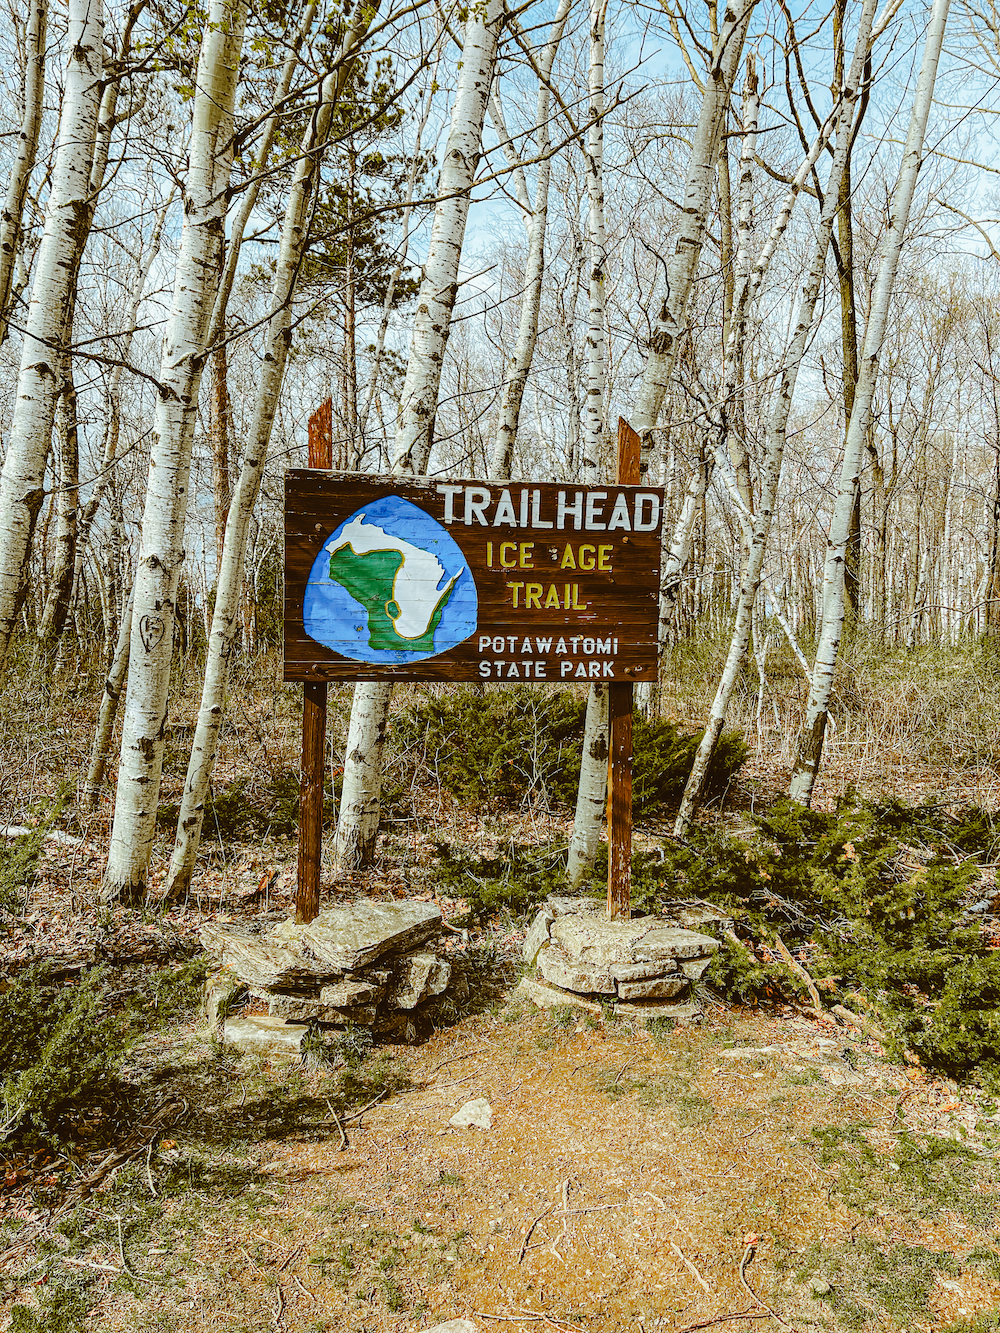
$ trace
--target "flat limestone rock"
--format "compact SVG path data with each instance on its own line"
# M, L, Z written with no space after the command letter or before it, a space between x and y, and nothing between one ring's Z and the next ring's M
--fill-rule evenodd
M540 1008L552 1008L566 1006L583 1010L592 1014L600 1016L603 1012L600 1004L586 999L579 995L529 978L523 978L514 989L513 994L530 1001Z
M486 1129L492 1128L493 1114L491 1106L485 1098L476 1098L464 1104L449 1120L450 1125L457 1128L468 1128L472 1127Z
M678 965L681 972L684 976L693 981L699 981L712 961L710 957L686 959L680 961Z
M470 1320L463 1318L456 1318L434 1326L426 1330L425 1333L479 1333L478 1326Z
M380 983L375 980L345 978L326 983L319 989L319 999L322 1004L345 1008L356 1005L367 1005L377 1002L385 993L388 976L385 982Z
M542 946L537 956L538 969L545 980L570 991L589 993L615 994L616 984L606 966L572 958L555 943L550 942Z
M440 930L442 918L439 908L430 903L416 902L393 902L359 899L348 907L332 909L321 913L310 924L297 927L287 922L298 935L297 950L305 949L330 971L353 972L372 963L386 953L410 950Z
M695 1002L672 1002L668 1000L647 1000L649 1001L629 1002L620 1001L614 1005L614 1015L645 1022L659 1018L688 1019L699 1016L702 1012L701 1006Z
M223 1042L241 1049L267 1054L297 1057L301 1055L302 1042L310 1030L309 1024L287 1022L282 1018L271 1016L254 1016L242 1018L230 1018L226 1020L223 1029Z
M697 930L706 926L717 925L721 930L734 928L733 918L713 905L701 899L690 899L670 902L664 909L664 915L673 923L690 930Z
M678 963L672 959L659 960L636 963L614 963L609 968L610 975L617 982L632 982L664 977L672 974L676 974L678 970Z
M207 922L199 932L202 944L242 981L251 986L265 988L315 984L318 977L328 974L330 969L303 956L281 940Z
M720 947L713 937L665 924L659 917L648 917L626 920L565 915L557 918L551 926L550 936L572 959L607 967L614 963L627 963L690 958L714 953Z
M652 978L627 982L621 980L618 984L618 993L622 1000L655 999L672 998L687 990L690 984L686 977L676 975L671 977Z
M590 915L606 911L606 905L604 900L595 898L550 894L546 900L546 907L550 909L553 917L565 915Z
M374 1020L377 1006L359 1004L346 1008L323 1003L319 996L294 996L280 993L266 995L270 1015L287 1019L307 1022L311 1021L342 1026L352 1023L370 1025Z
M400 962L395 989L391 997L392 1006L399 1009L413 1009L424 998L441 994L446 988L451 975L451 964L430 951L417 951L405 956Z

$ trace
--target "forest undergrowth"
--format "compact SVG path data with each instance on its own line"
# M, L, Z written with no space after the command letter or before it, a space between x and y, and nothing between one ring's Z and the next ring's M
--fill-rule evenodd
M989 1110L1000 1091L1000 816L1000 671L987 647L952 652L859 653L843 672L824 785L810 810L779 795L786 770L778 734L800 704L804 683L772 674L762 709L757 678L748 675L712 776L710 805L684 840L670 836L670 820L698 739L690 720L706 702L690 649L675 651L659 723L636 722L636 837L632 890L636 910L659 911L682 898L706 898L731 919L701 993L707 1003L763 1014L791 1006L874 1042L885 1057L968 1086ZM273 656L246 666L233 688L241 706L230 710L193 898L184 905L157 902L192 730L195 689L178 691L168 726L158 868L150 901L140 912L102 907L99 877L110 793L94 815L75 810L72 787L85 768L93 719L84 672L47 685L25 671L4 715L0 737L0 819L30 831L0 840L0 929L2 936L0 1128L8 1187L54 1202L72 1196L72 1178L90 1179L162 1117L181 1115L167 1075L135 1080L136 1059L158 1032L195 1012L204 965L195 932L206 914L270 921L287 912L295 862L299 691L280 683L280 663ZM400 691L390 745L381 861L373 874L330 880L326 890L434 896L463 938L475 1004L490 1006L515 977L520 936L538 902L562 887L585 699L574 691L412 687ZM323 1093L346 1111L398 1075L361 1047L340 1053L341 1071ZM335 809L349 704L348 691L331 688L328 813ZM880 761L867 775L857 768L860 756L877 751ZM600 858L588 891L599 894L607 866ZM53 833L62 835L60 871L50 863ZM453 1025L468 1012L441 1010L434 1021ZM703 649L705 689L713 666Z

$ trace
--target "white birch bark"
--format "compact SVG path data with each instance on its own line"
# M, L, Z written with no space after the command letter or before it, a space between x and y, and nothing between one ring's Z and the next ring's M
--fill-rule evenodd
M424 474L431 451L442 368L458 284L458 275L471 191L481 153L484 120L491 87L504 6L502 0L482 0L469 11L448 138L438 182L440 200L435 209L428 252L419 289L408 363L402 392L393 455L394 472Z
M135 580L129 673L115 811L105 883L106 897L140 898L144 895L155 829L173 642L176 592L184 555L183 544L192 448L206 335L213 308L216 259L224 234L227 189L231 165L233 113L246 14L246 0L212 0L196 74L184 217L171 309L163 346L139 557Z
M134 583L121 622L99 709L99 713L86 776L80 796L80 805L84 810L93 811L97 806L109 756L115 720L128 668Z
M351 62L345 52L353 51L377 12L370 6L361 10L343 46L336 72L329 74L321 85L316 106L304 136L286 205L270 303L270 314L252 421L240 473L229 507L218 577L201 701L181 803L167 886L168 897L185 896L193 876L225 705L231 656L239 626L248 536L263 475L292 336L292 302L308 240L309 214L337 100L350 74Z
M570 890L577 890L588 872L592 869L599 846L607 794L609 709L608 687L605 683L590 686L585 722L580 778L573 828L568 854L567 879Z
M730 647L703 736L695 756L674 827L674 836L683 837L703 792L711 759L723 728L729 703L753 628L754 611L779 486L788 421L799 370L812 334L834 222L839 211L840 187L850 152L855 111L866 59L869 51L876 0L864 0L853 57L841 96L836 148L827 183L810 265L800 296L794 334L787 352L779 386L768 423L758 505L749 520L749 543L743 567Z
M590 0L589 106L590 120L586 157L588 200L588 288L587 381L581 434L582 454L581 480L586 484L594 484L598 479L604 432L604 404L607 375L607 356L604 279L606 239L603 174L603 142L605 27L607 0Z
M551 173L549 115L551 97L549 83L553 64L573 0L560 0L547 45L539 63L541 75L536 105L535 130L535 150L542 158L538 166L534 202L529 227L525 282L520 308L518 330L502 393L500 413L491 458L490 475L495 478L510 477L513 469L513 453L518 429L521 406L537 340L542 285L545 263L545 246L549 189Z
M701 108L692 143L674 246L668 264L668 291L652 334L637 401L632 413L631 424L642 436L642 471L647 472L652 445L652 436L676 362L691 288L697 272L714 184L721 133L754 5L751 0L741 9L730 0L726 7L711 66L707 74Z
M52 184L39 251L18 375L17 392L0 483L0 670L5 662L18 615L26 565L35 524L44 496L44 473L50 447L59 383L59 355L65 341L66 317L75 296L78 260L89 222L90 178L97 132L103 70L103 10L101 0L70 0L67 44L69 49Z
M853 407L847 430L838 492L829 529L822 592L822 616L808 704L789 790L792 799L809 805L821 757L835 670L844 623L844 579L845 561L856 489L859 483L865 443L872 417L872 401L887 324L893 287L921 162L927 122L933 100L937 70L947 22L949 0L934 0L928 27L905 147L891 205L890 226L883 243L865 334Z
M45 79L45 56L48 10L48 0L31 0L25 36L24 106L11 173L0 217L0 346L8 336L13 282L21 235L23 214L30 178L35 162L43 111Z
M492 81L504 8L502 0L484 0L469 11L448 138L438 182L440 200L435 209L428 252L417 297L417 306L393 452L393 472L421 474L426 472L431 450L442 368L455 298L471 190L481 153L483 127ZM372 861L378 826L382 754L392 686L383 682L363 682L355 687L346 751L341 802L334 852L337 864L347 867L362 866Z

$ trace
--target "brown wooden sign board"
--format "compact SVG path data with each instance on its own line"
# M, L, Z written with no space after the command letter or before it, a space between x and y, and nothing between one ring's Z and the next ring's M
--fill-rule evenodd
M657 487L413 478L299 469L285 476L285 681L315 682L386 678L415 681L630 682L655 679L663 492Z

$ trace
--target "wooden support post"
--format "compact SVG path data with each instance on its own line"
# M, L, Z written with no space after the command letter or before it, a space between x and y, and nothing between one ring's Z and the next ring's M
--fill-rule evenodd
M608 822L609 829L608 914L609 918L629 918L631 907L632 780L633 684L617 681L609 685ZM640 437L621 416L618 423L617 482L623 485L637 485L640 481Z
M304 684L298 861L295 922L305 924L315 919L320 908L320 873L324 795L327 686L325 682ZM332 399L327 399L308 420L308 465L312 468L332 469Z

